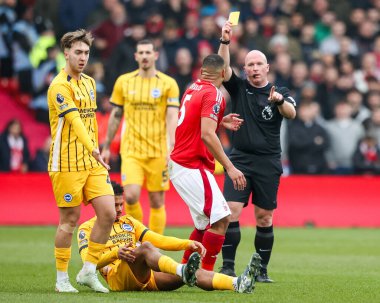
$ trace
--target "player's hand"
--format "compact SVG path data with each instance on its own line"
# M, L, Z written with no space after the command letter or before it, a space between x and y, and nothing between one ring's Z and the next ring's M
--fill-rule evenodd
M246 180L244 174L233 166L231 168L227 169L227 173L231 179L233 183L235 191L236 190L244 190L246 186Z
M118 253L118 258L129 263L134 263L136 258L136 256L132 253L134 249L131 243L127 243L126 245L119 248Z
M276 103L280 102L284 99L283 95L275 91L276 87L274 86L272 86L270 90L270 93L268 99L271 103Z
M110 170L110 166L106 163L104 161L99 151L99 149L95 148L92 152L92 156L105 168L108 170Z
M222 34L221 36L222 40L226 41L230 41L231 40L232 32L232 26L231 22L227 21L226 22L222 28Z
M110 148L104 145L102 148L102 150L101 155L104 160L105 163L109 164L109 160L111 155Z
M204 257L206 253L206 250L202 243L201 243L197 241L192 241L189 246L188 249L192 250L190 251L195 251L199 253L202 256L200 257Z
M224 127L230 130L235 131L239 130L244 120L240 118L237 118L241 115L235 113L231 113L223 117L222 122Z

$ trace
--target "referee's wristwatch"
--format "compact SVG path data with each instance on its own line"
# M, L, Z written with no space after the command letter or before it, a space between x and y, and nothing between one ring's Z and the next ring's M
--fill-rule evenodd
M230 44L230 40L223 40L222 36L219 40L221 44L225 44L226 45Z

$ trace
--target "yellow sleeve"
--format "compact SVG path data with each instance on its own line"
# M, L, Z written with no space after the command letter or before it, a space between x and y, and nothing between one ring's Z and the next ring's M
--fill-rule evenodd
M170 80L170 86L168 94L167 105L168 106L180 107L179 94L179 88L177 83L173 78L169 78Z
M83 123L77 110L76 110L65 114L65 119L71 124L74 131L79 140L85 147L89 152L91 154L95 147Z
M118 252L119 248L120 247L116 246L109 251L104 251L101 256L99 260L97 265L97 269L103 268L104 267L118 259Z
M55 108L59 117L63 117L67 113L72 111L77 110L76 104L75 103L73 99L73 93L72 88L71 88L69 83L65 84L61 83L57 83L52 85L49 89L48 97L50 102Z
M181 239L174 237L164 236L160 234L154 232L150 230L148 230L143 236L143 238L141 242L147 242L147 241L153 244L157 248L169 251L175 251L184 250L188 249L192 241L187 239Z
M122 82L123 76L120 76L116 81L116 82L113 89L110 100L111 103L119 106L123 106L124 104L123 95L123 91Z

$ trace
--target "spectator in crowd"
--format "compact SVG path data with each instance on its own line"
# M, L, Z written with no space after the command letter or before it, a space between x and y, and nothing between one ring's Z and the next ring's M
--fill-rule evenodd
M34 158L32 161L31 166L31 171L44 172L46 172L48 167L48 163L50 150L51 143L52 141L50 135L45 141L42 147L38 149Z
M193 71L193 59L190 52L187 48L179 48L176 53L175 58L175 68L173 71L173 77L176 81L178 84L180 91L180 96L182 96L185 91L190 83L193 81L192 75Z
M112 91L115 82L118 76L124 73L133 71L139 67L134 57L137 42L145 38L146 36L146 31L144 23L133 23L125 33L124 37L115 48L111 55L109 59L105 64L105 85L107 94L110 95Z
M364 128L360 123L352 119L351 116L352 111L350 106L344 99L336 104L335 109L335 118L326 123L326 129L329 137L330 147L327 153L328 165L332 172L336 174L351 174L353 171L352 157L359 141L364 135Z
M17 119L14 119L9 121L4 130L0 136L0 171L15 172L19 172L23 173L27 172L29 168L30 154L28 146L28 141L24 135L22 129L21 121Z
M95 50L99 52L102 59L106 61L112 53L117 44L123 39L125 31L128 27L127 18L127 14L124 5L116 1L109 9L109 17L93 29L92 32L95 38L94 43Z
M378 107L373 109L371 115L371 117L364 121L363 124L365 128L367 134L371 136L376 139L377 142L380 142L380 106Z
M315 102L303 102L298 106L297 118L289 123L288 130L288 153L290 169L292 174L326 174L328 171L327 163L325 154L329 145L329 139L326 130L316 121L319 114L319 105Z
M79 5L77 0L59 0L58 15L59 20L62 28L61 28L63 33L65 32L72 31L86 27L86 21L92 11L97 8L101 5L101 0L81 0Z
M30 107L35 110L36 116L36 120L42 122L49 124L49 118L47 96L47 92L49 87L52 80L56 75L58 71L57 61L57 57L60 52L58 47L59 46L55 45L46 49L48 54L47 59L42 61L37 68L33 70L32 78L33 90L33 97L31 102Z
M364 96L357 90L353 89L348 92L346 97L347 101L347 102L351 107L351 117L356 121L360 123L361 123L371 116L371 112L363 103Z
M374 137L370 136L366 136L360 140L356 149L353 155L353 166L355 174L376 175L380 175L380 149L378 141Z

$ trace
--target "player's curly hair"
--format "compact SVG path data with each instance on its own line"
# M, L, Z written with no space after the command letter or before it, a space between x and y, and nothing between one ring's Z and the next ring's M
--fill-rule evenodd
M64 50L67 48L69 49L71 48L73 43L80 41L86 44L87 44L90 48L94 39L91 33L83 29L81 29L71 32L67 32L61 39L61 49Z
M112 186L114 191L115 196L118 196L123 195L124 191L123 187L118 183L117 182L112 180L111 183Z

